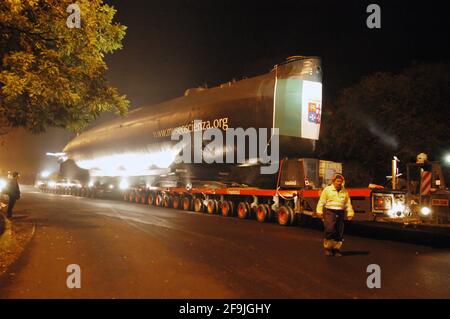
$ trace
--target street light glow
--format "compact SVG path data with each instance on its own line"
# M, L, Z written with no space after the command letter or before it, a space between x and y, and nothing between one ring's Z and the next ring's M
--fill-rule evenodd
M0 192L2 192L2 189L6 188L7 184L7 181L4 179L0 179Z
M425 207L422 207L420 211L423 216L427 216L431 214L431 209L429 207L423 206Z
M42 176L40 177L47 178L48 178L50 174L50 172L48 171L42 171L40 175Z
M119 188L122 190L124 190L128 188L129 187L129 183L125 180L122 180L119 185Z

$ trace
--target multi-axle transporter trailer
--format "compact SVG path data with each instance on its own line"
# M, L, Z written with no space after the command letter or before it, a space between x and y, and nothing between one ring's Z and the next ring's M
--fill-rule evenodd
M219 214L226 217L233 216L243 219L255 218L258 222L265 222L275 220L281 225L286 226L302 220L302 216L309 216L313 215L321 191L317 189L291 190L263 189L248 187L226 187L226 185L214 185L218 188L201 186L197 187L172 187L156 186L148 188L137 188L129 190L123 193L123 199L127 201L169 208L213 214ZM348 189L353 202L370 198L371 190L364 188Z

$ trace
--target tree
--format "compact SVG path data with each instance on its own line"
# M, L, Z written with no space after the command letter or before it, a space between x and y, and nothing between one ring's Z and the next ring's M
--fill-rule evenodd
M4 145L5 143L5 141L3 137L11 131L11 129L10 127L3 118L0 118L0 147Z
M35 132L43 132L50 127L58 127L75 131L84 127L103 112L108 111L124 114L129 106L125 96L121 96L116 88L109 86L105 76L107 66L104 60L105 55L121 48L126 27L112 21L117 10L99 0L78 0L77 4L81 10L81 28L69 28L66 22L71 13L65 12L73 0L1 0L0 5L0 115L4 127L23 127Z
M348 164L346 172L353 184L367 185L368 182L383 182L386 175L390 175L390 161L394 154L401 159L401 170L406 162L413 162L417 153L426 152L432 160L440 160L450 144L450 103L450 63L438 63L434 64L420 64L414 65L399 74L378 73L365 77L356 85L342 91L329 111L324 114L324 129L319 146L321 156L331 158Z

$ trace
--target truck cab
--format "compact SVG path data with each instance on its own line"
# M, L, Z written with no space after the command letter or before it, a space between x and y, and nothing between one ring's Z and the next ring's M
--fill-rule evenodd
M371 208L372 212L383 219L394 221L396 220L405 223L448 224L450 219L449 212L449 201L450 193L446 187L444 176L439 162L424 161L416 163L408 163L406 166L406 178L394 189L377 189L372 191L371 202Z

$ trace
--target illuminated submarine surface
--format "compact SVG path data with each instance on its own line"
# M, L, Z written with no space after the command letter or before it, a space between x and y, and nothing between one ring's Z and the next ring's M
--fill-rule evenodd
M268 73L254 77L226 83L210 89L199 88L187 90L184 96L155 105L130 111L126 116L115 119L81 133L68 143L63 150L67 159L74 161L78 167L89 171L90 176L152 176L168 172L176 167L200 168L191 174L200 176L202 172L211 178L211 170L223 170L227 164L174 164L175 157L180 153L180 149L175 147L178 141L171 141L171 131L193 131L193 120L201 120L202 129L217 127L223 131L229 128L279 128L279 143L280 157L306 157L312 155L319 136L322 101L321 67L319 57L293 57L282 63L277 65ZM240 182L248 182L238 172Z

